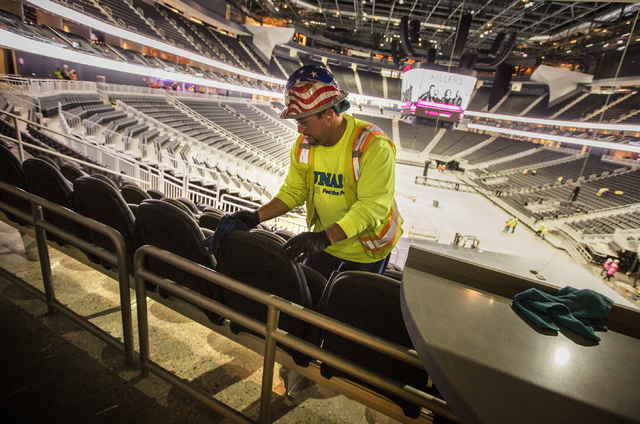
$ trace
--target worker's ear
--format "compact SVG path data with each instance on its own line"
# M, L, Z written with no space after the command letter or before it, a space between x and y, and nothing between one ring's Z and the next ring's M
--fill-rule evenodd
M333 123L337 115L333 109L331 108L326 109L328 110L323 111L322 119L327 119L328 124L329 123Z

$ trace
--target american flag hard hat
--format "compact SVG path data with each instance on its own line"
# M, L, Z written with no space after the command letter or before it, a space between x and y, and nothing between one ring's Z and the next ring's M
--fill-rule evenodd
M348 94L340 90L339 85L330 71L323 67L314 65L306 65L295 71L289 78L285 88L285 107L279 116L284 119L292 119L303 118L322 111L339 103L345 99Z

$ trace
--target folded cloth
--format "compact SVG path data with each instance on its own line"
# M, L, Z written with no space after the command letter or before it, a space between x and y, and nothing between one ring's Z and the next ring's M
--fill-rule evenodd
M207 254L213 255L214 257L218 255L218 250L224 236L228 231L250 231L247 225L239 219L231 218L231 215L225 214L221 219L214 233L205 239L201 240L201 244L207 248Z
M548 294L532 288L518 294L514 298L514 305L529 319L540 328L552 329L558 331L559 329L554 322L562 324L581 335L595 341L600 341L593 328L606 331L607 329L602 320L608 313L614 304L612 299L590 289L579 290L569 286L561 289L553 295Z

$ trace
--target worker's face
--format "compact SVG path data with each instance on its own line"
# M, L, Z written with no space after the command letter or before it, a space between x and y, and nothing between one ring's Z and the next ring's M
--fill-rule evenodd
M328 116L329 112L325 111L300 119L296 119L295 121L298 127L298 132L303 134L306 138L307 142L312 145L324 145L330 142L330 136L328 122Z

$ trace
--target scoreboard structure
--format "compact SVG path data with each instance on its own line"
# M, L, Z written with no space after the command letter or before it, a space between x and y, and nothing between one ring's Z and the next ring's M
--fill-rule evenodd
M458 123L463 117L478 79L474 76L453 73L429 69L418 68L408 70L403 74L401 104L401 112L403 117L429 119Z

